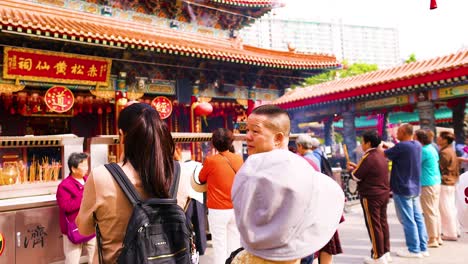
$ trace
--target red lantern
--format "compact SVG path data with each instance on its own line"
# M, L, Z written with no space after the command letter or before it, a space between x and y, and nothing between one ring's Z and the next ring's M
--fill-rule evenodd
M436 0L431 0L430 3L430 10L436 9L437 7L437 5Z
M198 115L202 116L206 116L212 113L213 109L213 107L210 103L206 102L202 102L198 104L194 109L195 114Z

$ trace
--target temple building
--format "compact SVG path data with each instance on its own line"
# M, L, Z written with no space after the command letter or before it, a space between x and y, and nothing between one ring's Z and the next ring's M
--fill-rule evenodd
M352 77L344 78L307 87L296 89L285 94L272 102L283 108L287 109L293 117L292 131L298 133L306 126L299 124L315 122L323 123L323 133L325 140L325 145L332 146L335 124L341 131L346 145L352 150L356 148L356 134L359 127L373 128L378 130L384 140L388 139L388 128L401 123L412 123L434 131L437 124L442 126L454 128L457 143L464 144L464 140L467 134L466 109L466 99L468 95L468 50L465 49L449 55L418 61L387 69L379 70Z

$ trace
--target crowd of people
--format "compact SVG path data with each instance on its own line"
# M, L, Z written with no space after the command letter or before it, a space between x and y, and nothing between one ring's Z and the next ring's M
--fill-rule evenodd
M444 241L457 241L459 234L455 204L455 185L458 181L459 175L459 162L452 146L454 139L453 133L445 131L441 132L437 138L437 145L433 144L433 131L421 129L414 132L411 124L403 124L398 127L396 135L397 144L393 146L382 142L375 131L365 131L362 136L362 147L364 154L358 164L349 162L348 167L353 177L358 183L358 189L368 231L372 246L371 257L364 258L364 263L386 263L391 262L388 224L386 216L390 193L392 194L397 216L403 227L407 249L395 252L399 257L410 258L418 258L429 257L428 247L436 248L442 246ZM389 181L387 160L392 161Z
M333 255L343 253L337 228L344 220L343 213L345 198L340 185L324 171L326 159L320 148L320 141L306 134L300 135L296 140L296 153L289 151L290 119L288 113L277 106L264 105L254 109L247 119L246 145L249 157L245 161L232 151L233 132L222 127L213 131L211 142L217 154L205 158L202 168L197 171L198 177L194 177L198 164L192 172L182 170L177 197L178 206L185 208L194 189L206 193L206 206L214 253L214 263L278 263L311 264L317 258L320 264L333 263ZM428 247L440 247L444 240L457 241L458 235L455 202L455 188L459 175L459 160L452 147L453 133L441 132L437 138L437 145L433 144L434 133L421 129L413 133L412 125L404 124L398 128L396 145L383 142L375 130L362 133L361 146L364 154L356 164L348 160L347 168L357 183L364 219L372 246L369 256L364 258L364 263L387 263L391 261L389 228L387 220L387 206L392 196L398 218L403 227L407 250L395 252L399 257L420 258L429 256ZM78 263L82 249L86 247L92 263L98 263L101 256L103 263L115 263L121 251L127 225L132 213L132 205L106 168L102 166L92 169L88 177L87 156L83 153L72 153L68 162L71 173L58 187L57 200L60 210L61 229L64 236L64 251L67 263ZM144 104L135 103L122 110L118 120L120 140L123 144L123 153L119 165L142 198L169 198L169 190L174 180L174 159L180 159L169 130L154 109ZM69 239L68 222L75 222L81 236L90 236L84 242L74 243ZM100 244L95 251L96 239L93 235L98 224L100 231ZM387 162L391 160L391 171Z

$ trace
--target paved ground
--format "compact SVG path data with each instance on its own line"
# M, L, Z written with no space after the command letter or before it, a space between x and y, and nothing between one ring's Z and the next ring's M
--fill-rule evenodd
M445 242L443 246L429 250L431 256L421 259L407 259L397 257L395 253L397 250L405 248L404 236L402 228L396 217L393 203L390 203L388 211L390 229L391 243L391 248L393 260L393 264L468 264L468 234L462 234L461 238L456 242ZM370 243L365 226L362 211L359 205L350 206L348 211L345 215L346 221L339 227L340 237L344 253L335 257L334 264L352 264L363 263L364 256L370 255ZM212 248L208 248L206 255L201 257L200 264L219 264L213 263L211 255L212 253Z

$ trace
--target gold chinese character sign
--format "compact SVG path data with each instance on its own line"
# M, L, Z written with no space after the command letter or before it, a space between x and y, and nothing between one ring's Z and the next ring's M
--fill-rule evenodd
M59 83L74 84L108 86L111 68L111 60L103 58L54 52L12 47L4 47L3 79L15 79L37 81L43 81Z
M152 100L151 105L154 108L158 111L161 119L165 119L169 117L171 115L172 111L172 102L166 97L162 96L158 96Z
M67 88L62 86L54 86L47 90L47 91L44 97L45 102L48 108L53 111L59 113L63 113L68 111L73 107L74 101L74 96L72 92Z

